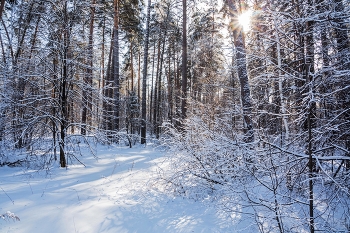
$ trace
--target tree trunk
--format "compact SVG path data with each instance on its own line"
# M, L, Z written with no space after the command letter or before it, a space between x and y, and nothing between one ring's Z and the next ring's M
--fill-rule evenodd
M168 103L169 107L168 112L168 119L171 124L173 124L173 94L174 84L174 80L173 76L171 72L171 63L172 55L171 53L172 49L171 42L169 43L168 54L168 91Z
M2 20L2 18L0 19L6 35L7 40L10 41L11 41L11 38L7 29L6 23L5 25L3 18ZM14 53L12 44L8 44L9 49L10 51L11 57L13 64L15 63L14 58Z
M155 82L154 87L155 85L154 92L153 110L153 128L155 135L158 127L157 124L158 119L157 118L157 114L158 96L158 78L160 66L160 55L161 35L159 35L157 50L157 62L156 75Z
M187 105L186 99L187 99L187 52L187 2L186 0L182 0L183 6L183 22L182 27L183 31L182 38L182 93L181 98L182 96L181 107L181 117L183 121L186 117Z
M31 47L29 56L29 60L31 60L34 50L35 46L36 38L37 40L37 35L39 27L40 19L41 21L41 17L39 14L36 24L35 29L31 43Z
M335 9L337 16L334 20L335 24L334 27L335 33L336 31L337 50L340 63L340 69L343 70L350 70L350 55L349 57L350 49L350 42L348 34L349 29L343 15L345 10L344 5L342 0L336 0L334 1L335 5Z
M233 29L234 36L235 56L237 67L237 71L239 79L240 87L240 91L243 113L244 126L245 140L247 142L254 142L254 136L253 123L251 117L252 107L252 103L249 84L248 79L247 67L246 52L245 46L242 26ZM231 10L231 17L234 17L234 21L233 25L239 25L237 17L235 14L238 15L238 12L232 0L228 0L228 5Z
M341 0L334 0L336 17L334 20L334 29L336 34L337 50L337 59L339 62L338 71L342 77L340 78L339 83L339 90L344 88L341 88L350 85L350 41L348 31L349 33L349 27L346 22L349 17L346 14L344 6L344 2ZM346 88L343 90L341 90L337 96L337 98L340 103L340 109L344 110L350 108L350 96L348 88ZM346 132L343 137L344 143L345 148L350 152L350 134L348 128L343 128ZM344 115L344 122L350 122L350 114L348 110ZM346 159L345 167L348 172L350 169L350 161ZM348 152L347 156L350 156Z
M137 87L137 92L138 102L140 101L141 97L141 53L140 48L139 46L138 55L138 72Z
M133 91L134 91L134 73L133 58L134 54L133 56L133 40L130 44L130 62L131 78L131 86L130 90Z
M6 64L7 63L5 51L3 41L1 34L0 32L0 40L2 52L3 58L3 63Z
M280 99L281 107L282 118L285 130L285 139L288 140L289 134L289 128L287 114L286 110L286 106L283 94L283 83L282 68L282 64L280 40L278 32L278 28L277 23L276 16L274 16L275 36L276 41L277 45L277 52L278 72L278 79L279 95Z
M66 167L65 142L66 135L67 129L67 119L68 121L67 104L68 100L67 99L68 95L67 93L68 68L68 64L67 59L68 61L69 39L69 29L65 27L64 31L63 40L64 49L63 53L62 70L62 75L60 85L60 95L59 93L60 101L60 143L59 141L60 149L60 163L61 167ZM66 26L68 23L67 6L67 2L65 2L65 16L64 22Z
M98 128L100 128L102 123L101 121L103 117L104 104L103 95L104 94L103 92L105 85L105 17L103 18L102 33L102 37L101 54L101 58L100 67L101 71L100 75L98 88L99 94L99 99L97 111L97 115L98 119L97 120ZM102 107L102 111L100 113L100 107Z
M152 69L151 80L151 91L150 96L149 113L149 121L153 123L152 118L153 120L152 115L153 104L154 94L154 73L155 63L156 47L156 40L154 40L153 51ZM151 131L152 133L152 130Z
M16 50L14 61L15 65L16 65L21 54L24 46L23 45L26 35L26 33L30 26L30 24L32 20L34 14L32 12L34 5L34 1L32 1L30 6L28 14L24 22L26 22L25 23L22 35L21 36L21 40L20 38L19 45L17 47L17 52Z
M120 80L119 73L119 24L119 0L114 0L114 25L113 29L114 33L113 46L113 82L114 80L113 87L114 87L113 92L113 130L115 131L119 131L119 99L120 95L119 90L119 84Z
M82 122L81 133L82 135L86 135L86 131L87 125L91 125L92 118L91 120L92 103L92 88L93 80L92 82L93 76L93 40L94 24L95 6L96 0L92 0L91 7L90 20L89 31L88 54L87 61L88 59L87 66L88 66L86 75L84 78L84 83L82 101L83 105L82 116ZM89 112L91 114L88 114L88 110Z
M151 0L148 0L147 14L146 25L146 33L145 37L144 54L143 70L142 89L142 103L141 124L141 144L145 144L146 142L146 120L147 112L146 98L147 80L147 73L148 57L149 37L149 30L150 12Z
M313 174L315 170L315 163L312 157L312 143L313 139L312 134L312 130L315 126L316 112L316 105L313 94L314 78L314 39L313 35L314 31L314 21L307 21L305 26L305 30L307 33L305 37L305 56L305 70L304 72L306 84L310 87L308 89L309 95L309 101L307 109L307 118L306 120L308 136L308 152L309 184L309 215L310 233L315 233L314 214L314 205ZM312 13L313 7L313 0L308 0L309 13Z
M5 2L5 0L1 0L0 7L0 20L2 17L2 13L4 8Z
M54 105L52 108L52 129L53 138L54 156L54 160L57 161L57 147L56 149L57 144L56 140L57 132L57 121L56 123L57 113L56 108ZM53 60L53 68L54 78L53 82L52 95L51 94L52 99L56 100L57 84L57 66L58 60L59 59L55 58Z
M113 83L112 69L113 67L113 58L112 60L113 50L114 32L112 29L112 34L110 46L109 51L108 59L106 76L105 83L104 95L103 106L104 129L106 129L108 137L110 137L110 133L112 129L112 117L111 119L112 111L112 106L111 101L113 97L113 88L112 90L111 86Z
M164 36L163 35L162 47L160 55L160 65L158 71L159 71L157 79L157 83L158 87L157 88L158 92L154 93L157 95L157 102L155 102L156 112L156 130L155 128L156 134L156 138L159 139L161 129L162 119L161 105L162 101L162 76L163 66L165 47L168 30L168 21L170 10L168 7L166 19L164 23L165 23Z

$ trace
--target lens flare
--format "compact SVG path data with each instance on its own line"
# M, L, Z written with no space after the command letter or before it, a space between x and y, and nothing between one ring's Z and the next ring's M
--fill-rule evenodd
M243 31L246 32L248 32L251 28L251 23L252 11L250 10L248 10L242 13L242 14L238 16L238 20L239 24L243 27Z

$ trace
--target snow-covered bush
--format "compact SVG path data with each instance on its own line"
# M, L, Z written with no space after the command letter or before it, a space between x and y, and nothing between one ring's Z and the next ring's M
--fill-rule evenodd
M5 212L7 213L1 214L0 213L0 218L4 219L2 220L7 220L20 221L20 218L13 213L9 211Z
M168 125L167 132L172 137L166 137L170 149L169 156L172 166L172 171L168 173L166 179L169 190L173 193L198 200L214 200L218 207L218 214L228 217L246 232L309 232L309 187L308 160L303 154L302 148L305 148L305 141L300 140L283 147L277 146L278 136L267 136L257 131L255 143L244 143L243 132L232 127L232 119L229 114L224 114L212 109L210 114L210 107L195 108L196 114L191 116L183 123L185 130L177 130ZM327 232L333 232L346 231L349 223L349 199L348 192L338 185L325 172L320 169L314 173L314 208L316 229L322 229ZM326 167L331 164L324 162L322 166Z

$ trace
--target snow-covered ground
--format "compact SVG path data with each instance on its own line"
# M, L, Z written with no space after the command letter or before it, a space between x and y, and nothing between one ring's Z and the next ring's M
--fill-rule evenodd
M21 168L0 167L0 215L10 211L14 213L19 217L20 221L0 220L0 232L25 233L72 233L88 233L109 232L113 233L138 232L236 232L225 219L221 219L215 212L215 208L203 203L172 196L160 191L162 184L158 178L162 170L167 169L167 163L163 152L158 151L150 146L133 148L108 147L99 145L97 149L97 159L88 153L79 158L87 166L79 165L72 165L67 169L55 167L48 170L42 170L38 171Z

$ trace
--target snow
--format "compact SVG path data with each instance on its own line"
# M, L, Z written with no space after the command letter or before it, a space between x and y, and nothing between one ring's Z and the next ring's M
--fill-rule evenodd
M20 221L0 220L0 232L24 233L71 232L79 233L116 232L120 233L129 232L234 232L232 226L216 212L214 207L208 203L177 197L164 192L164 182L160 182L159 173L167 169L168 163L165 158L165 152L158 151L151 146L131 148L133 149L98 145L96 158L86 151L83 156L79 158L86 166L80 165L72 165L65 169L54 166L50 169L37 171L19 168L0 167L0 214L6 214L8 210L19 217Z

